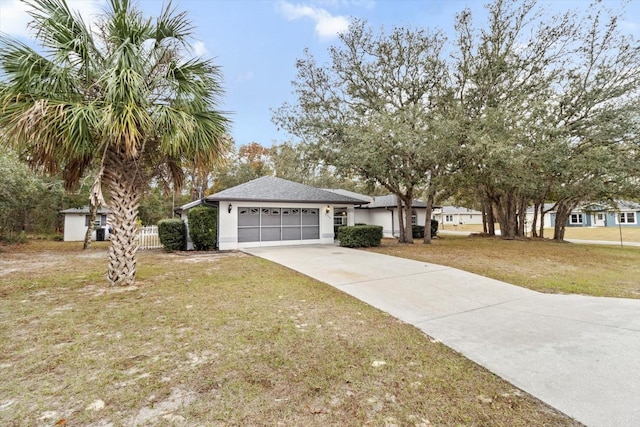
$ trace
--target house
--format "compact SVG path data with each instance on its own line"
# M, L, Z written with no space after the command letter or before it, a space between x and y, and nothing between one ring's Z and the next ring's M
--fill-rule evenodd
M218 209L218 249L227 250L252 247L309 244L334 244L334 211L337 207L352 213L354 206L366 203L361 199L321 189L271 176L262 177L203 198L180 207L178 211L188 227L187 210L199 205L211 206ZM348 216L348 225L354 225L354 215ZM193 244L188 240L188 249L193 249Z
M630 226L639 226L640 207L639 203L628 201L619 201L616 208L608 205L596 203L592 203L584 205L573 210L569 216L566 226L571 227L607 227ZM556 222L556 213L551 211L551 226L554 227Z
M464 207L454 206L448 205L450 206L443 206L434 210L432 217L438 221L441 229L450 226L454 226L466 224L482 225L483 221L482 212Z
M63 241L84 241L87 229L89 225L89 206L79 208L72 208L60 211L64 218L64 228ZM109 235L110 216L111 210L106 207L100 207L97 212L94 224L92 224L93 229L91 239L97 241L108 239Z
M544 228L553 228L551 211L555 205L554 203L545 203L543 209L545 213L544 216ZM527 232L531 232L530 228L533 222L534 214L535 214L533 205L527 209L526 216L526 224ZM538 229L540 226L541 217L538 208L538 212L536 228Z
M360 223L383 226L383 237L399 237L398 220L398 201L396 195L385 195L383 196L375 196L369 198L369 203L358 205L354 207L354 214L355 218L354 223ZM412 201L412 208L411 225L417 225L424 226L426 217L426 205L421 201L416 199Z

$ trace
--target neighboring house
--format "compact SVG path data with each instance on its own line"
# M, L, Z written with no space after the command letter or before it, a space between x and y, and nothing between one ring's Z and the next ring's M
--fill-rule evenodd
M89 225L89 206L81 208L72 208L60 211L64 216L64 228L63 241L84 241L87 229ZM101 207L97 212L94 224L92 224L93 229L91 240L104 240L109 238L109 227L111 210L106 207Z
M551 210L555 204L553 203L545 203L543 209L546 213L544 215L544 228L553 228ZM531 231L530 229L533 221L534 213L534 207L528 207L526 215L526 224L527 232ZM536 228L539 229L540 225L540 214L538 209L538 215Z
M181 206L178 211L188 227L187 210L201 204L218 208L218 249L225 250L264 246L315 244L334 244L334 218L333 213L336 208L352 210L354 206L362 204L363 200L270 176L265 176L205 197L200 200ZM192 242L188 242L188 250L193 248ZM353 215L347 225L353 225Z
M483 223L482 212L464 207L454 206L443 206L438 209L434 209L434 212L432 218L437 220L440 225L440 229L445 228L448 226L454 226L466 224L482 225Z
M640 225L640 204L628 201L619 201L617 209L606 205L595 203L587 204L572 211L567 221L566 227L606 227L629 226L636 226ZM556 222L556 213L551 211L551 227L554 227Z

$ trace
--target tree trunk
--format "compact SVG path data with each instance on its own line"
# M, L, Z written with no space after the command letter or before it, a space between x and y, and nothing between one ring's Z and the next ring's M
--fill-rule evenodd
M531 227L531 236L534 238L538 237L537 225L538 215L540 207L540 203L535 203L534 206L533 213L533 217ZM544 222L544 220L542 217L542 221Z
M406 214L405 219L405 242L408 243L413 244L413 235L412 212L412 197L408 197L405 201L405 210Z
M496 220L494 207L494 203L492 199L492 194L483 185L481 195L481 200L483 215L483 231L490 236L495 236L495 224Z
M93 201L90 201L89 208L89 216L88 225L84 240L83 251L89 249L91 245L91 239L93 228L95 221L97 215L98 207Z
M521 197L518 206L517 211L518 231L518 235L522 237L526 236L526 223L527 201L525 197Z
M104 179L110 191L111 197L110 207L112 212L112 221L113 231L111 235L111 245L109 251L109 261L107 277L112 286L128 286L134 284L136 269L136 256L138 248L137 236L138 232L137 221L139 195L137 189L137 165L132 159L126 158L124 154L118 152L108 154Z
M564 237L565 233L566 225L572 210L577 206L578 202L568 201L559 201L556 206L556 220L554 230L554 235L553 239L559 241L564 241Z
M481 205L482 218L483 226L483 232L484 234L488 234L488 212L486 200L483 198Z
M506 239L512 239L516 237L518 229L517 218L516 198L512 190L507 193L493 198L497 208L498 220L501 231L501 236Z
M406 238L405 233L406 235L405 230L403 216L402 200L400 196L396 195L397 203L398 209L397 207L398 215L399 233L399 237L398 242L401 243L405 243Z
M434 180L430 180L428 190L425 215L426 215L425 221L424 232L424 237L423 241L425 244L429 244L432 242L431 233L431 218L433 210L433 206L435 197L435 185L433 181Z

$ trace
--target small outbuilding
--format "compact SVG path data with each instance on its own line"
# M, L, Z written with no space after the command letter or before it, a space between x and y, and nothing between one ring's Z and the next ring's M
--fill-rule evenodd
M59 212L64 216L63 241L84 241L87 229L90 225L89 206L79 208L71 208ZM92 240L105 240L109 238L109 228L111 216L111 210L105 206L98 209L95 222L91 225L93 229L92 234Z

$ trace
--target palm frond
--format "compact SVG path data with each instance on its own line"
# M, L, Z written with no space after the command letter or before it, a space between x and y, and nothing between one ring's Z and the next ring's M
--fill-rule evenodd
M178 12L176 8L173 6L170 0L164 7L160 15L156 21L155 28L155 37L156 47L158 47L165 41L169 39L175 40L182 44L190 37L193 30L193 26L187 16L187 12Z
M29 12L32 18L31 26L36 32L36 38L42 42L44 48L56 57L58 61L69 64L79 69L86 67L92 61L100 59L101 55L99 50L95 46L92 33L80 15L71 11L65 0L32 0L25 2L32 8Z

